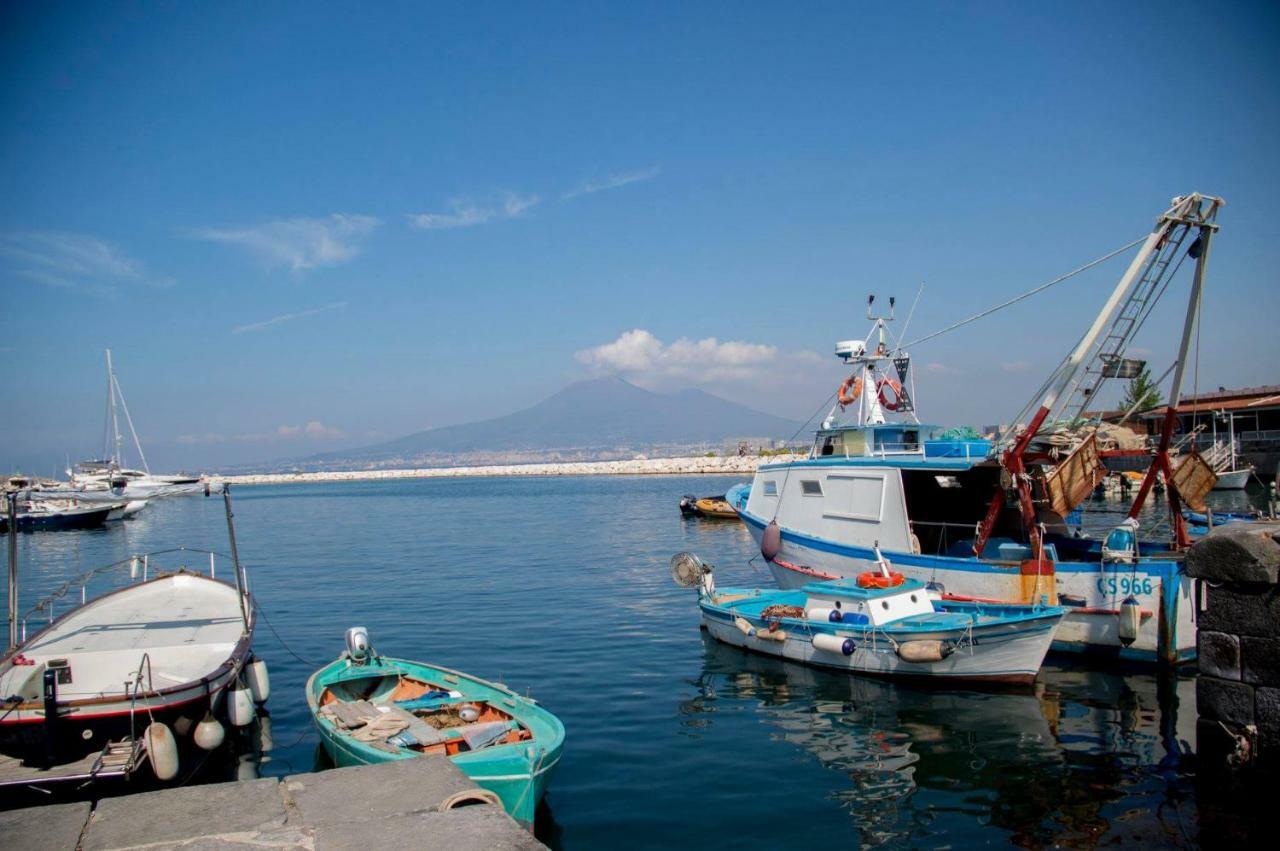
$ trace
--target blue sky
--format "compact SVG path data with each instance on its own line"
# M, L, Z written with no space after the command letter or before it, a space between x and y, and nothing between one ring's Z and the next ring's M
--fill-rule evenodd
M1280 196L1280 14L1274 4L598 4L7 4L0 11L0 309L4 316L0 466L40 471L99 446L104 392L102 350L109 346L153 466L188 467L294 456L503 413L534 403L569 382L611 369L657 390L691 385L803 420L843 377L831 344L863 334L865 294L897 295L903 317L920 281L927 282L909 338L1041 283L1146 233L1171 196L1195 190L1227 198L1211 266L1198 366L1201 387L1280 383L1275 199ZM914 350L922 414L934 421L988 423L1014 415L1085 327L1124 266L1121 259L983 323ZM1185 297L1185 279L1160 308L1161 336L1143 338L1157 373L1170 361Z

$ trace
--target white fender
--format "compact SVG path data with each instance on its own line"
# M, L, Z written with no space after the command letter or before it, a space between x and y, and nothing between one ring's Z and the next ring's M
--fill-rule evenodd
M213 716L211 712L207 712L203 719L196 725L193 736L194 741L202 750L211 751L217 749L225 741L225 727Z
M852 656L857 646L852 639L837 635L822 633L816 633L811 640L813 645L817 649L846 656Z
M145 730L144 737L149 761L156 778L162 781L171 780L178 775L179 759L176 739L168 726L160 722L153 722Z
M252 722L255 716L254 707L249 690L238 684L229 691L227 702L227 711L228 719L234 726L241 727L246 726Z
M246 677L254 703L262 704L268 700L270 693L270 684L268 671L266 663L260 659L255 659L246 669Z

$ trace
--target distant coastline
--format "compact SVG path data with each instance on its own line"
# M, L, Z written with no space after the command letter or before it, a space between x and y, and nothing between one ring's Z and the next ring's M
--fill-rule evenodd
M310 472L209 476L211 482L244 485L370 481L392 479L481 477L623 475L710 475L753 474L759 465L791 456L746 456L670 458L583 462L546 463L403 469Z

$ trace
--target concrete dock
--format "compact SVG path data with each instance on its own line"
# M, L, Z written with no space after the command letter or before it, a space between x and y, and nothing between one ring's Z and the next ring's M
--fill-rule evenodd
M478 788L448 760L425 758L314 773L162 790L80 803L57 804L0 813L0 833L4 847L102 851L184 849L189 851L287 849L423 849L518 851L545 848L497 805L477 802L442 811L445 800Z

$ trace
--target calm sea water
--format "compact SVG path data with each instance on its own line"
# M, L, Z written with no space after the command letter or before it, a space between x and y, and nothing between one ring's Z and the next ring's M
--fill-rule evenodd
M1119 841L1188 847L1200 839L1202 816L1194 770L1194 679L1088 668L1053 659L1033 689L1013 692L938 691L819 672L717 645L699 631L695 594L671 584L666 560L678 550L693 550L715 564L721 585L771 585L747 532L736 522L682 520L675 505L681 493L722 493L733 478L582 478L428 480L237 488L234 494L239 548L264 615L254 647L271 665L271 749L253 769L270 776L313 770L318 743L303 701L303 684L313 668L339 655L347 626L366 625L379 651L452 666L530 692L565 722L568 746L539 819L538 836L555 848L773 845L814 842L838 845L1098 845ZM193 497L153 502L136 520L93 531L20 535L23 607L78 572L141 552L181 545L227 551L222 499Z

